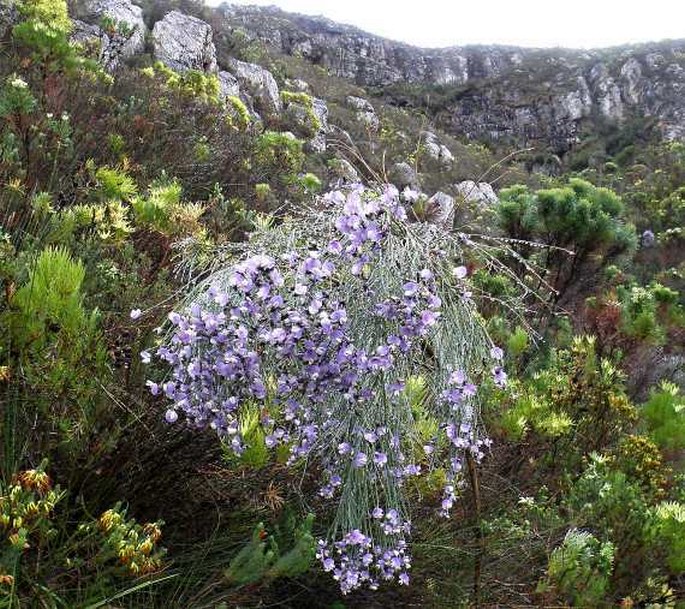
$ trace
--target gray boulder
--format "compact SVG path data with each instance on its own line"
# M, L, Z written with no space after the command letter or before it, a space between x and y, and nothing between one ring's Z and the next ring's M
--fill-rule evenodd
M380 127L380 120L376 113L374 108L369 101L363 98L354 96L348 96L345 101L349 107L355 111L357 120L363 124L366 129L372 132L377 132Z
M110 43L110 37L98 26L75 19L72 21L73 27L70 36L70 41L81 46L89 56L94 57L104 65L106 64L104 58L108 55L107 50Z
M288 89L293 91L298 92L310 93L310 88L309 84L305 81L300 79L286 79L286 85Z
M238 81L231 73L224 71L220 71L217 76L218 76L220 89L220 94L224 99L231 96L236 97L240 97L240 89Z
M355 168L348 160L340 158L334 158L329 163L330 175L329 186L334 187L349 184L353 184L361 182L361 179L359 174Z
M405 162L401 162L393 164L388 173L389 181L401 190L408 187L417 191L420 187L418 176L416 172L412 166Z
M8 34L11 28L18 22L20 17L17 9L14 4L4 2L0 4L0 38L1 38Z
M448 194L438 190L429 200L426 205L426 220L432 223L443 227L447 229L453 224L455 204L454 198Z
M624 117L625 110L620 89L613 77L611 77L607 66L603 63L599 63L592 67L589 73L590 84L593 89L594 94L598 101L600 112L604 117L618 122Z
M85 20L91 23L100 30L99 35L93 28L89 31L82 26L76 26L81 31L72 33L72 40L75 35L82 42L87 36L92 40L97 37L101 40L100 61L105 69L112 70L122 61L144 50L147 29L142 16L142 9L128 0L86 0L78 12ZM107 29L102 29L105 24Z
M267 70L258 65L240 61L233 58L229 62L228 68L236 78L241 88L250 94L258 111L267 119L272 119L278 116L283 109L278 86L272 74Z
M325 152L326 148L326 138L328 131L328 108L324 100L309 97L310 103L300 103L297 101L291 101L285 104L284 112L284 116L297 132L307 138L307 146L312 152L319 153Z
M432 132L425 131L421 133L422 143L422 149L431 160L438 162L445 166L451 165L454 161L454 157L448 147L441 143L437 135Z
M152 35L154 57L172 69L181 72L192 69L212 73L217 71L216 51L212 38L212 29L210 25L199 19L176 11L172 11L154 25Z
M240 87L240 83L234 75L226 71L220 71L217 75L219 81L220 91L220 95L223 100L227 100L230 96L240 99L245 105L248 111L250 118L253 123L261 122L261 117L254 107L254 101L251 95L250 95Z
M499 200L491 185L486 182L477 183L471 180L466 180L454 185L455 192L467 203L475 203L481 205L488 206L496 204Z
M321 153L326 151L326 138L328 131L328 108L324 100L317 98L313 98L312 110L317 119L319 125L319 129L314 136L308 143L309 146L314 152Z

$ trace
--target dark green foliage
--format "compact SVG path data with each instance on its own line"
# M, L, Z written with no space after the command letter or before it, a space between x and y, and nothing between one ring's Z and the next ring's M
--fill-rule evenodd
M3 315L2 322L8 332L6 341L2 346L2 363L15 372L13 380L20 392L5 412L4 432L9 434L14 426L34 420L46 432L44 438L75 450L83 439L84 430L94 423L100 396L100 387L107 377L107 360L98 326L98 313L84 310L82 286L85 276L84 265L75 261L64 248L48 248L41 253L30 267L27 280L18 288L9 301L9 310ZM36 456L50 445L36 443L23 449ZM29 440L21 435L13 439L18 444ZM6 455L12 460L20 455Z
M272 578L297 576L307 571L312 563L315 552L315 541L311 531L314 515L310 514L292 533L292 547L284 552L280 548L276 537L267 533L263 524L259 523L255 528L251 542L244 547L232 560L225 574L227 581L232 584L242 586L258 582L267 582Z
M526 186L516 186L502 190L497 208L500 226L506 236L525 242L515 246L520 254L534 264L542 266L546 272L544 278L556 293L552 301L557 303L562 300L572 283L581 283L580 276L598 272L598 268L617 257L629 253L636 247L635 229L625 220L625 208L619 196L609 189L597 187L583 180L572 177L565 186L531 192ZM521 272L526 272L525 264L520 266ZM538 279L537 289L541 287Z
M566 535L561 545L554 549L549 560L546 579L538 587L538 592L548 593L553 590L555 596L563 598L573 606L595 606L604 601L613 567L614 557L614 546L609 542L602 543L591 534L585 531L570 530Z

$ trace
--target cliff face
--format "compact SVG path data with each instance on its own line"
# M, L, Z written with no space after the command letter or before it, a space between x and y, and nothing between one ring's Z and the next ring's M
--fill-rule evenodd
M279 52L302 57L360 85L379 89L380 94L395 96L397 103L411 103L411 97L402 93L405 88L438 90L441 101L439 116L441 125L456 135L478 140L503 141L523 146L544 144L556 153L564 153L577 141L582 130L608 124L621 126L635 119L650 119L665 139L685 139L685 40L588 51L523 49L512 47L478 46L423 49L384 39L326 19L285 13L276 8L222 5L224 27L229 31L242 30L248 37L265 43Z

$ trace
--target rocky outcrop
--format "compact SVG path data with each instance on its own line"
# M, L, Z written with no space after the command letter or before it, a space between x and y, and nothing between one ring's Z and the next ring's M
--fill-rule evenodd
M73 27L70 36L70 41L79 45L88 52L89 56L95 56L101 63L105 64L106 51L109 46L110 40L108 35L97 25L87 23L76 19L72 21Z
M349 184L353 184L361 182L361 179L359 174L355 168L348 160L340 158L335 158L328 162L329 172L329 185L331 188Z
M123 61L143 51L145 46L145 38L147 30L142 14L142 9L128 0L87 0L80 5L76 16L83 18L87 23L78 19L74 21L74 28L71 36L71 40L88 47L97 46L98 59L105 69L112 71Z
M388 173L389 182L401 189L408 187L408 188L416 190L420 189L420 182L416 171L412 166L405 162L399 162L392 165Z
M241 61L231 58L228 67L237 80L241 88L247 92L254 101L257 111L266 118L272 119L278 116L282 109L282 104L279 89L275 79L269 71L258 65Z
M305 81L301 79L287 79L285 83L288 89L297 92L310 93L311 89L310 85Z
M587 133L607 128L620 128L642 122L658 129L665 138L685 140L685 40L593 51L524 49L515 47L477 46L423 49L384 39L326 19L289 14L272 7L222 5L218 10L224 19L218 22L223 36L239 29L243 38L263 41L280 52L299 55L335 74L376 89L386 102L402 106L425 104L425 89L416 85L439 86L435 111L435 127L462 138L543 150L561 158ZM72 40L95 47L105 68L114 69L122 60L144 50L145 30L141 9L129 0L81 0ZM218 67L210 24L173 10L156 23L151 36L154 56L176 71L194 69L216 74ZM223 96L239 94L256 117L259 112L266 120L276 119L282 109L278 86L269 71L257 65L232 59L219 76ZM381 122L370 100L360 97L348 97L346 103L366 130L377 134ZM429 159L447 166L453 161L449 150L430 132L423 135L423 148ZM5 4L0 7L0 31L9 29L17 12ZM305 81L291 81L291 91L309 91ZM311 145L322 150L326 136L322 130ZM325 120L325 107L319 103L316 110Z
M19 20L19 14L15 5L10 3L2 3L0 6L0 38L4 37L9 33L11 29Z
M328 122L328 107L324 100L312 97L301 91L286 97L284 104L283 119L298 133L307 139L307 148L313 152L318 153L326 152L326 139L329 127Z
M425 131L421 133L421 143L422 149L429 159L438 162L445 167L449 167L454 162L454 156L447 146L446 146L441 142L436 134L432 132Z
M369 131L376 133L380 127L380 121L372 104L367 100L363 98L354 96L348 96L346 99L346 104L355 111L357 120Z
M217 75L219 80L220 92L221 95L224 99L228 97L239 97L241 92L238 81L231 73L224 71L220 71Z
M321 17L312 17L286 13L274 7L224 5L222 8L229 30L240 28L252 36L288 54L296 54L328 69L338 76L354 80L357 84L379 86L401 82L431 82L439 84L460 84L466 82L470 74L495 75L506 66L517 61L517 49L505 50L481 62L459 49L439 50L421 49L368 34L354 27L343 25Z
M312 106L312 110L317 120L318 128L314 136L308 143L309 147L315 152L321 153L326 151L326 139L329 127L328 122L328 107L324 100L317 98L313 98Z
M453 197L446 193L439 191L428 199L426 206L426 211L427 219L433 223L448 229L452 226L454 219L455 201Z
M488 206L494 205L498 202L498 198L491 185L486 182L481 182L477 183L470 180L466 180L454 185L454 190L460 197L464 201L468 203L474 203L479 205Z
M171 11L161 20L154 24L152 35L154 57L172 69L181 72L192 69L207 72L213 72L217 70L216 51L213 41L212 30L211 26L202 20L184 14L178 11Z
M359 85L381 88L382 94L393 103L404 106L423 102L414 98L408 85L441 85L440 126L455 135L471 139L548 149L562 156L577 142L582 133L610 123L620 127L632 120L652 120L665 138L685 140L685 40L590 51L528 49L498 46L471 46L436 49L423 49L371 35L351 26L341 25L326 19L286 13L274 7L223 5L224 27L228 33L239 29L251 38L265 43L284 53L301 56L337 75L352 80Z

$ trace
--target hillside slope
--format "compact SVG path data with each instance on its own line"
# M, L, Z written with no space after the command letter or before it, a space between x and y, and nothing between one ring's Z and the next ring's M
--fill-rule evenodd
M443 126L453 134L476 140L512 142L521 146L544 143L557 153L567 152L588 127L605 123L620 125L636 119L651 119L665 139L683 139L685 133L685 40L586 51L530 49L498 46L471 46L436 49L423 49L371 35L353 27L335 23L327 19L287 13L273 7L221 6L225 27L232 31L240 31L282 53L301 57L359 85L372 88L399 104L418 104L430 93L435 99L429 105Z

